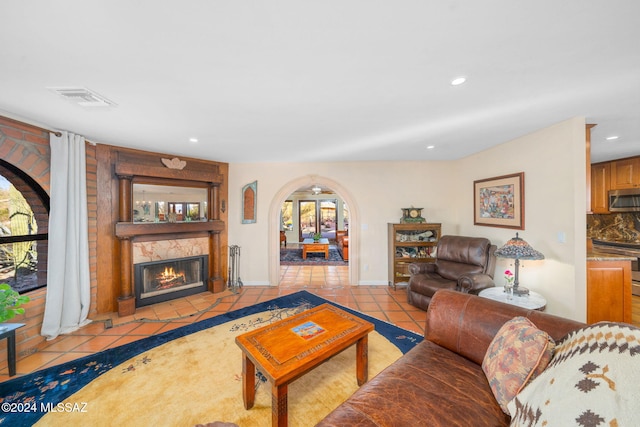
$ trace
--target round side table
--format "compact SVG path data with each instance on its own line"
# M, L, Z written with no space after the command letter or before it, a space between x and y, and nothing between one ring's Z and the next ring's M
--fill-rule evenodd
M482 297L528 309L544 311L547 301L541 294L532 291L527 295L512 295L511 299L507 299L507 294L504 290L504 287L492 287L481 291L478 295Z

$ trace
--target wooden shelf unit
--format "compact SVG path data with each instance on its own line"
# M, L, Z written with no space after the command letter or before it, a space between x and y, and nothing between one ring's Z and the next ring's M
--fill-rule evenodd
M389 286L397 287L397 285L404 285L408 284L410 275L408 269L409 264L414 263L428 263L435 262L436 248L438 242L441 236L441 223L388 223L388 256L389 260L388 273Z

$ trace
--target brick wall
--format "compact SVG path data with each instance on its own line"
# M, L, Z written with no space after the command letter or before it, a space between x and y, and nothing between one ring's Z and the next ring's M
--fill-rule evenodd
M49 133L39 128L0 116L0 158L21 170L34 180L46 193L50 195L50 156ZM17 354L19 359L37 351L38 347L45 340L40 334L46 297L46 287L27 293L31 300L25 307L25 313L11 320L17 323L26 323L25 327L19 329L16 334ZM94 146L87 144L86 150L87 164L87 186L89 229L89 238L91 285L91 301L89 317L96 314L96 242L97 194L97 170L96 151ZM0 364L6 360L6 340L0 343Z

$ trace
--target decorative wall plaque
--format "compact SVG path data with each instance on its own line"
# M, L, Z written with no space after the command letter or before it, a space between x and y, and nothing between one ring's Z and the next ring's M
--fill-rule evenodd
M255 223L257 214L257 180L251 183L244 186L242 190L242 223L244 224Z

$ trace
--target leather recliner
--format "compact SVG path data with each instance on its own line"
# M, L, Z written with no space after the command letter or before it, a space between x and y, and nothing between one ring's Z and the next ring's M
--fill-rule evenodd
M344 261L349 261L349 240L348 231L336 230L337 247L338 251L342 257Z
M465 293L477 294L484 289L495 286L493 279L495 267L495 247L487 238L459 236L442 236L437 245L436 258L435 263L413 263L408 266L410 277L407 289L408 302L416 307L427 310L432 297L439 289L449 289Z

